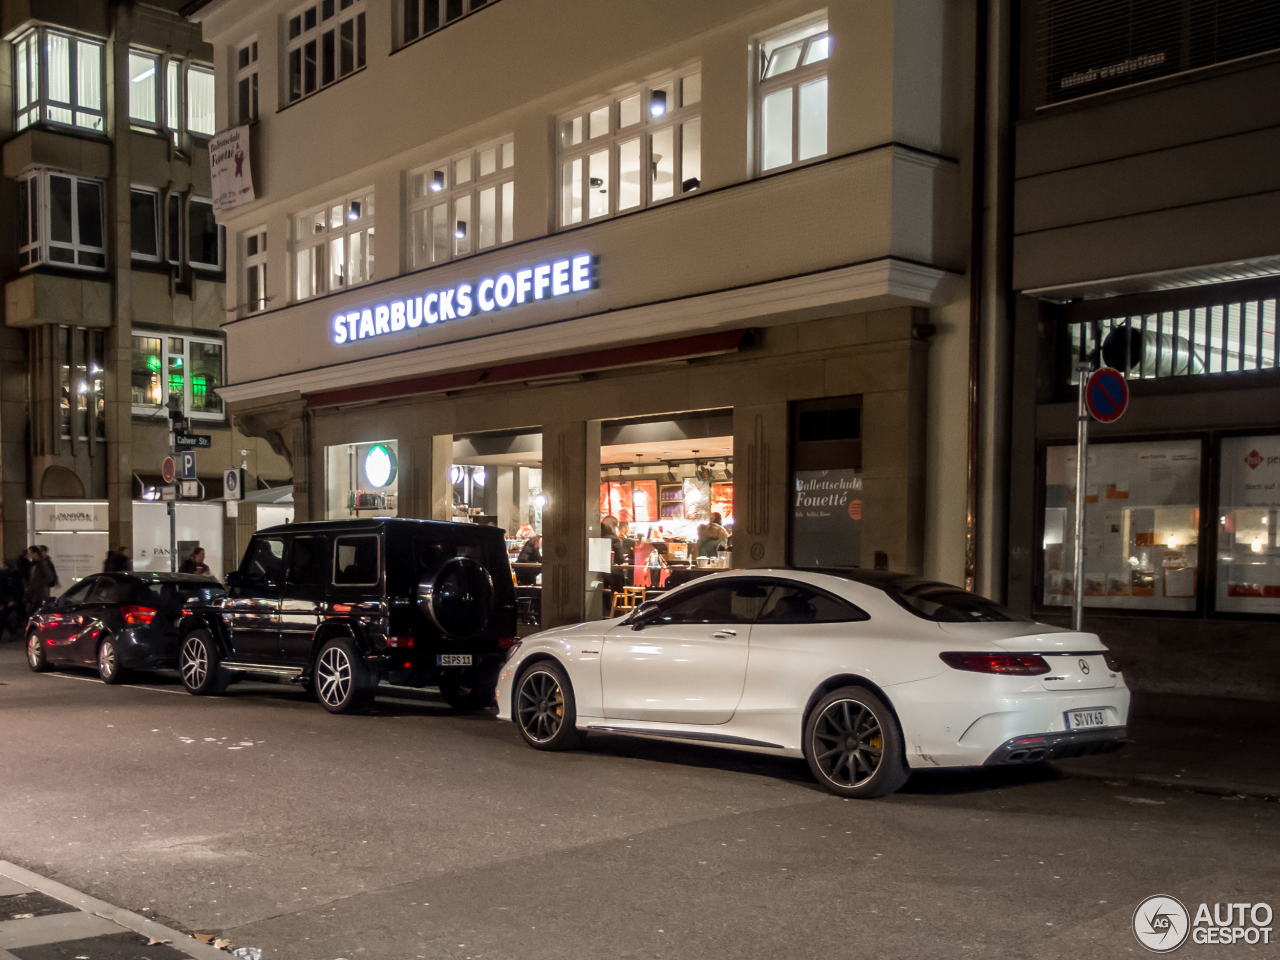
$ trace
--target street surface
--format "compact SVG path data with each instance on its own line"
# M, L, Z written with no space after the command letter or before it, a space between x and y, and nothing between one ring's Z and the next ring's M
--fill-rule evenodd
M900 794L881 801L844 801L820 791L801 762L599 735L573 754L536 753L490 714L454 715L421 692L397 691L366 716L334 717L291 686L241 682L220 699L187 696L174 674L130 677L125 688L101 685L90 674L36 675L27 670L19 643L0 646L0 857L183 931L215 933L283 960L674 958L1051 957L1073 958L1146 956L1129 927L1137 903L1153 894L1171 894L1187 904L1266 901L1280 911L1280 804L1058 778L1052 770L917 773ZM1177 957L1280 957L1279 946L1188 944Z

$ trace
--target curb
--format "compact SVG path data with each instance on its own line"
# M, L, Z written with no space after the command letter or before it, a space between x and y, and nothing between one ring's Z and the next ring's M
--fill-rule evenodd
M6 861L0 860L0 875L74 906L85 912L94 914L154 940L169 940L173 949L186 953L195 960L229 960L230 954L163 925L153 920L112 905Z
M1280 789L1268 789L1255 784L1226 781L1213 781L1148 774L1136 774L1110 773L1092 770L1074 769L1055 764L1054 768L1064 778L1122 782L1128 785L1137 785L1168 789L1174 789L1211 795L1234 797L1238 796L1267 801L1280 801Z

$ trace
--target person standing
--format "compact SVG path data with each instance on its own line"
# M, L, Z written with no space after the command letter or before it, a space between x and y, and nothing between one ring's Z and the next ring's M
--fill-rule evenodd
M205 563L205 550L201 547L197 545L188 558L184 560L179 569L179 573L193 574L205 576L209 575L210 569Z
M28 548L27 557L30 562L30 572L25 591L25 597L28 615L34 613L50 596L54 575L52 564L47 558L43 557L39 546L33 545Z
M540 548L542 536L533 536L524 543L516 561L517 564L542 564L542 556ZM517 585L522 586L535 585L539 571L531 568L516 569L516 577Z
M50 551L48 545L40 545L39 548L42 559L48 563L51 578L50 585L51 590L56 589L60 587L60 583L56 568L52 560Z
M697 556L715 558L720 548L727 543L729 536L728 532L722 525L722 516L718 511L711 514L710 522L699 526L698 530L697 551Z

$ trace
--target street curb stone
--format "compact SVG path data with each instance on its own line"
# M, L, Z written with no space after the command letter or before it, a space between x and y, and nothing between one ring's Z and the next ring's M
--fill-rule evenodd
M1256 799L1272 801L1280 800L1280 791L1267 789L1254 784L1226 781L1213 781L1146 774L1129 775L1092 770L1077 770L1054 763L1054 767L1062 777L1077 779L1123 782L1128 785L1138 785L1169 789L1178 789L1219 796L1240 796Z

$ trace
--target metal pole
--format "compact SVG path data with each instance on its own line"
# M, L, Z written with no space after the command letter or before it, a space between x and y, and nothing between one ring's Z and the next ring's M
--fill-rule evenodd
M175 498L168 501L170 561L170 572L177 572L176 549L176 489ZM173 422L171 418L169 437L170 457L176 457L176 440Z
M1079 386L1077 420L1077 456L1074 549L1073 627L1076 631L1082 630L1084 576L1083 572L1084 560L1085 513L1087 500L1088 412L1086 406L1086 390L1090 364L1083 362L1078 365Z

